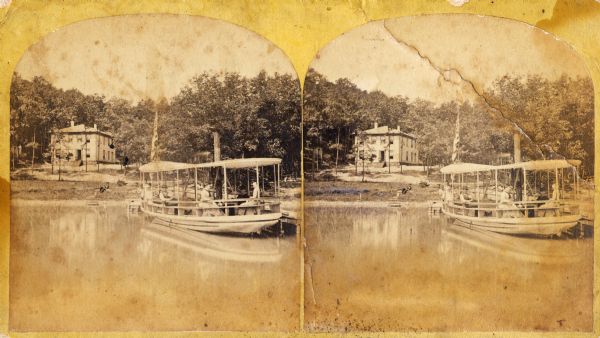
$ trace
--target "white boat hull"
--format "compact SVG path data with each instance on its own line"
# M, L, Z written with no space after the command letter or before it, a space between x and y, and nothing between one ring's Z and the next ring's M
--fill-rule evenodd
M576 225L580 218L580 215L572 215L541 217L519 217L515 218L479 217L460 215L455 214L443 209L444 214L459 221L468 227L476 228L499 233L523 235L557 235Z
M266 213L258 215L213 216L172 215L155 212L142 208L143 212L160 220L170 225L198 231L221 233L255 233L260 231L267 227L277 224L282 217L282 213Z

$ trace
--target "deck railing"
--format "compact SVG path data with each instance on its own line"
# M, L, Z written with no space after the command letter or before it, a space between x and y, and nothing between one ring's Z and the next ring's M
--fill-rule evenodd
M280 211L280 201L276 200L261 198L255 199L242 198L244 199L223 199L206 201L168 200L163 201L158 199L148 200L142 200L142 207L151 212L169 215L213 216L256 215L270 213L276 213Z
M443 210L452 214L459 215L484 218L487 217L495 217L499 218L506 217L521 217L526 218L545 217L567 215L575 215L579 214L579 206L576 202L571 201L537 200L539 201L521 201L506 203L495 202L459 201L445 201L443 204Z

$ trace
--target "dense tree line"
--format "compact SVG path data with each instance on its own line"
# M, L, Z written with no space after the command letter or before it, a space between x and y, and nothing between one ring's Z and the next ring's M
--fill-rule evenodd
M202 74L196 77L174 97L169 100L164 99L156 102L147 98L134 104L121 98L107 98L97 95L85 95L75 89L65 90L54 87L50 82L40 76L27 81L15 73L11 88L11 146L20 146L26 153L28 148L36 147L36 162L47 161L50 153L49 143L51 131L69 126L71 119L77 124L83 123L89 127L95 123L102 130L113 133L115 146L122 157L127 156L131 162L149 162L152 133L155 113L159 116L158 153L161 160L189 162L203 158L197 154L205 154L213 150L212 132L218 132L221 136L221 158L260 157L278 157L283 159L283 167L286 172L298 175L300 170L301 131L300 100L298 81L289 75L268 75L263 72L252 78L246 78L234 73L216 75Z
M379 91L363 91L344 77L333 82L311 69L308 73L305 83L304 106L305 158L308 163L314 159L312 151L317 148L322 149L324 162L333 163L337 154L340 162L351 162L355 153L352 148L355 132L373 127L374 122L394 128L399 125L402 130L416 135L420 159L425 165L450 164L455 130L456 118L460 111L460 160L464 162L491 163L499 153L512 152L512 134L519 129L524 132L522 146L524 156L529 159L554 158L581 159L586 172L592 173L594 148L593 115L593 88L590 78L571 78L564 76L555 81L544 80L538 76L523 77L504 77L494 82L478 100L460 103L455 101L438 104L422 99L411 100L402 96L389 96Z
M496 107L506 119L514 123L525 132L528 138L523 147L524 154L531 158L562 158L582 160L582 166L586 173L593 174L594 151L594 99L593 86L591 78L571 78L565 75L554 81L547 80L534 75L526 78L506 76L499 79L486 91L485 95L492 106Z

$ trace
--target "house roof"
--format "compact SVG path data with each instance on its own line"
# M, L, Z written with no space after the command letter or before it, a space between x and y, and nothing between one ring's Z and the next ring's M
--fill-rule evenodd
M379 127L365 130L364 133L368 135L400 135L415 139L416 139L416 136L412 134L401 131L398 129L392 129L387 126L383 126Z
M83 124L79 124L77 125L71 126L64 128L60 129L60 132L65 133L98 133L106 135L112 137L112 133L103 131L101 131L96 127L87 127Z

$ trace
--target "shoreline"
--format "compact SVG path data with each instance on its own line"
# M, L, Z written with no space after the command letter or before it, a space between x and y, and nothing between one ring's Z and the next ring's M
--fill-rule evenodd
M384 201L342 201L320 200L310 200L308 201L304 201L304 207L314 208L327 207L352 207L385 208L402 208L406 207L411 208L425 208L429 207L432 203L437 201L430 200L424 201L396 201L392 200ZM390 203L398 204L398 206L389 206Z
M77 200L71 199L53 199L49 200L39 199L23 199L17 198L9 200L11 207L16 206L16 207L23 206L45 206L52 205L81 206L126 206L130 202L136 201L139 199L129 199L107 200L81 199ZM289 200L281 201L282 207L289 212L298 212L300 209L301 202L299 198L297 201Z

